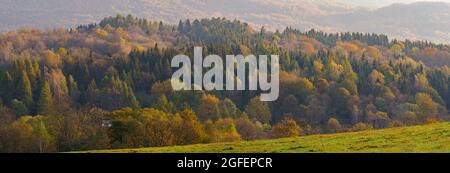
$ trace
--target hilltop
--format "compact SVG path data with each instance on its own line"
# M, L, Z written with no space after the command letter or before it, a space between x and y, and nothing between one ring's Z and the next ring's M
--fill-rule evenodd
M331 0L286 0L282 1L268 0L250 0L246 1L236 0L217 1L209 0L169 0L165 1L145 0L45 0L4 0L0 6L0 31L9 31L24 27L54 28L61 27L72 27L81 23L95 22L106 16L118 14L131 14L141 17L176 24L180 20L210 17L225 17L231 19L237 19L247 22L253 26L258 27L264 26L271 29L283 29L290 26L303 30L314 28L330 32L343 32L347 31L356 32L369 32L382 33L398 39L418 39L438 42L449 43L450 35L448 31L450 17L448 13L450 7L449 3L431 2L421 2L409 4L394 4L373 9L348 5L352 4L361 4L361 2L347 2Z

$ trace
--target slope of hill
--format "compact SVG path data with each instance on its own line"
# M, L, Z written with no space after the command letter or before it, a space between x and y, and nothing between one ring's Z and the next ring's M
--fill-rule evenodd
M247 23L219 18L184 21L177 26L121 15L114 17L108 17L97 24L81 25L75 29L45 30L25 29L0 35L0 152L58 152L121 148L133 148L193 144L201 142L230 141L265 139L297 135L301 129L307 134L317 134L358 129L385 128L421 124L438 121L449 121L450 97L449 86L450 68L437 66L450 63L450 49L448 45L438 45L429 43L405 41L391 41L384 35L354 33L330 34L318 31L301 32L291 28L278 32L255 31ZM229 55L238 54L279 55L280 63L279 100L272 102L261 102L259 96L262 90L248 92L244 91L188 91L176 92L170 87L172 74L177 69L170 66L171 59L177 54L192 55L193 45L204 45L205 54ZM104 119L111 120L111 125L103 125ZM315 137L305 137L297 140L308 140ZM38 147L45 139L45 148ZM419 60L429 60L425 65ZM274 140L274 145L282 141ZM315 152L319 148L310 148ZM349 149L336 147L345 151Z
M450 123L438 123L429 125L393 128L381 130L374 130L358 132L323 135L315 135L302 137L255 141L247 142L223 143L190 145L186 146L161 147L133 149L105 150L87 151L91 153L133 153L137 152L142 153L203 153L207 152L212 153L274 153L293 153L316 152L345 153L343 152L366 152L375 153L398 152L416 153L417 152L450 152Z
M246 1L236 0L217 1L207 0L170 0L166 1L146 0L79 0L75 1L67 0L45 0L45 4L40 0L4 0L0 6L0 30L11 30L22 26L47 28L61 26L73 26L82 23L96 22L105 16L120 14L130 14L154 20L162 20L167 22L176 23L181 19L194 18L202 18L216 16L231 18L237 18L255 24L271 26L277 24L283 26L291 25L302 26L307 28L316 26L307 18L313 16L320 16L347 12L350 9L343 5L331 1L323 2L308 0L288 0L284 1L262 0L250 0Z
M417 2L419 3L407 4L396 4L370 11L364 10L343 14L335 15L319 19L323 19L321 23L332 28L337 28L341 30L349 30L357 32L382 33L401 39L417 39L432 40L436 42L448 43L450 39L450 33L447 28L450 28L450 3L432 2Z
M294 27L303 30L314 28L330 32L341 31L351 31L383 33L395 38L423 39L438 42L450 43L450 33L447 29L450 25L450 4L435 2L427 2L408 4L395 4L374 10L346 5L352 1L314 0L286 0L282 1L266 0L249 0L245 1L237 0L218 1L206 0L169 0L165 1L147 0L81 0L75 1L65 0L17 0L3 0L0 6L0 31L12 30L22 27L38 27L42 28L65 27L72 27L78 24L95 22L106 16L121 14L129 14L154 20L160 20L176 24L180 19L193 18L217 17L236 18L249 23L256 27L263 25L270 29L283 29L288 26Z

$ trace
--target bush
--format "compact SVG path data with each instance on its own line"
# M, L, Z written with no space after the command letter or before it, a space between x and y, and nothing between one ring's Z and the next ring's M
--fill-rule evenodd
M330 133L334 133L339 132L341 131L342 127L339 121L335 118L331 118L328 120L327 127L328 125L328 130Z
M277 124L272 127L272 135L277 138L291 137L298 136L300 135L301 129L297 124L292 118L284 118L281 122Z
M356 132L359 131L369 130L372 129L372 126L369 125L365 123L360 122L356 124L355 124L352 129L352 131Z
M217 131L217 141L220 142L228 142L239 141L241 138L240 134L238 132L234 123L234 120L230 118L225 118L227 119L219 119L215 124Z
M389 123L389 127L401 127L405 125L400 121L396 120L395 120L390 122Z
M426 124L434 124L439 122L439 120L435 118L427 118L426 120Z

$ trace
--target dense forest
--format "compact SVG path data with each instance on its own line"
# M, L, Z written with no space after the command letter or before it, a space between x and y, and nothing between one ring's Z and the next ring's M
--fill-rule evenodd
M357 33L326 33L314 30L303 32L289 27L282 31L268 31L263 28L256 30L244 22L219 18L180 21L178 25L171 25L128 16L107 17L97 24L81 25L75 28L46 30L26 29L0 34L0 152L56 152L101 149L144 147L276 138L315 134L365 130L430 123L449 120L450 96L450 46L423 41L391 40L385 35ZM203 47L204 55L215 54L222 56L231 54L280 55L280 98L273 102L260 102L258 91L172 91L170 81L174 69L169 65L173 56L184 53L192 58L194 45Z

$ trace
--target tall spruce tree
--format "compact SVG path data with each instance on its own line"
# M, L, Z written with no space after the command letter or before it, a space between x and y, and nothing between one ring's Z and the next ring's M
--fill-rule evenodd
M37 113L41 115L50 115L54 113L54 109L52 93L51 92L50 87L47 81L45 81L41 89L40 94L39 100L37 104Z
M17 89L17 95L20 100L26 105L28 109L32 108L34 103L33 102L33 95L32 90L31 83L25 70L22 70L22 72L18 82Z
M80 92L78 86L78 84L75 80L72 75L69 75L69 80L68 78L69 83L68 85L69 95L73 103L77 104L79 100Z
M8 103L12 100L13 97L13 93L10 91L13 91L14 87L13 80L9 72L5 72L0 80L1 83L0 88L0 96L3 100L4 104L5 103L9 102Z

